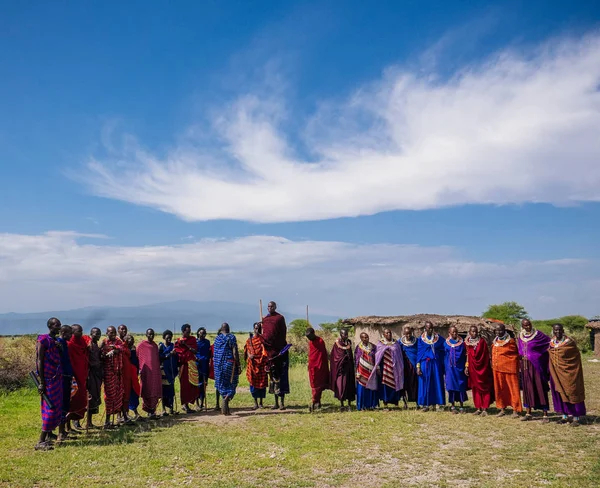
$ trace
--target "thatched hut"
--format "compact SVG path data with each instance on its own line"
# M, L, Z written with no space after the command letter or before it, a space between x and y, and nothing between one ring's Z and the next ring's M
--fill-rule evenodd
M442 336L447 337L450 326L456 326L460 335L464 337L468 334L469 329L472 325L476 325L480 330L482 335L490 344L495 336L494 330L496 323L487 319L474 316L470 316L423 314L400 316L364 316L342 320L344 324L355 327L355 343L358 343L360 334L365 331L369 336L372 342L377 342L383 335L383 330L389 327L396 338L400 337L404 326L409 325L415 329L415 335L422 333L425 322L429 321L433 323L436 331ZM514 330L512 326L506 324L506 328L511 331Z
M590 332L590 342L592 350L596 356L600 356L600 319L593 319L585 326Z

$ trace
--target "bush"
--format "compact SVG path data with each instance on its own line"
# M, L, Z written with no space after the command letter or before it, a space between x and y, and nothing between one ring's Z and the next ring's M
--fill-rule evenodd
M0 391L9 391L17 389L26 385L29 383L29 372L36 369L36 338L32 336L22 336L18 337L4 337L0 338Z
M572 330L565 333L571 338L574 339L578 347L583 354L591 350L590 336L589 331L583 330Z
M568 316L564 316L557 320L557 322L563 324L564 328L572 331L579 330L583 330L585 326L588 322L588 319L582 316L578 315L572 315Z

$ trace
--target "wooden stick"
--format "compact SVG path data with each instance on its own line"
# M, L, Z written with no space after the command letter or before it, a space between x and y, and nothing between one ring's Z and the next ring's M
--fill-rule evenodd
M262 299L260 299L259 302L259 312L260 320L262 323L263 318L263 314Z
M306 316L307 326L310 326L309 317L309 307L307 304L306 309Z

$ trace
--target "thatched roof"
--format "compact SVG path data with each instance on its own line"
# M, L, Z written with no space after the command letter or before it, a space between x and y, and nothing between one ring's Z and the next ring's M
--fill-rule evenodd
M591 320L585 327L587 328L596 330L600 330L600 320Z
M378 328L379 327L400 326L409 325L418 329L424 328L425 322L430 321L437 327L445 327L456 326L460 332L467 332L471 325L476 325L485 328L494 329L496 322L480 317L472 316L450 315L422 314L417 315L399 316L364 316L346 319L342 322L347 325ZM507 329L513 330L511 325L506 325Z

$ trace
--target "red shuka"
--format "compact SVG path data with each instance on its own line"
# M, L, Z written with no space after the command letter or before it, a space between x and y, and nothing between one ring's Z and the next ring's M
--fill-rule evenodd
M262 323L262 337L264 346L268 356L271 359L278 355L281 350L287 345L286 335L287 329L285 318L280 314L274 311L274 313L263 318Z
M89 356L88 345L91 340L89 336L83 336L79 338L72 336L68 343L68 352L73 371L74 376L78 386L76 394L71 398L68 418L76 420L82 419L85 415L88 403L87 380L89 365Z
M197 343L196 338L190 336L187 339L182 337L176 341L174 347L178 357L180 365L179 371L180 385L180 394L181 404L183 405L194 402L199 396L199 390L198 386L192 385L189 380L189 361L195 361L195 354L197 347Z
M468 386L472 389L475 407L479 409L487 409L493 401L493 374L491 366L489 350L487 342L481 337L475 346L471 344L469 338L465 342L467 351L468 369Z
M137 352L139 360L140 370L141 395L143 402L143 410L150 413L154 412L162 395L162 383L158 347L156 343L145 340L140 342L137 348Z
M327 349L325 343L321 337L317 337L314 341L309 341L308 368L308 372L311 388L314 390L321 390L330 389L330 381L329 362Z

